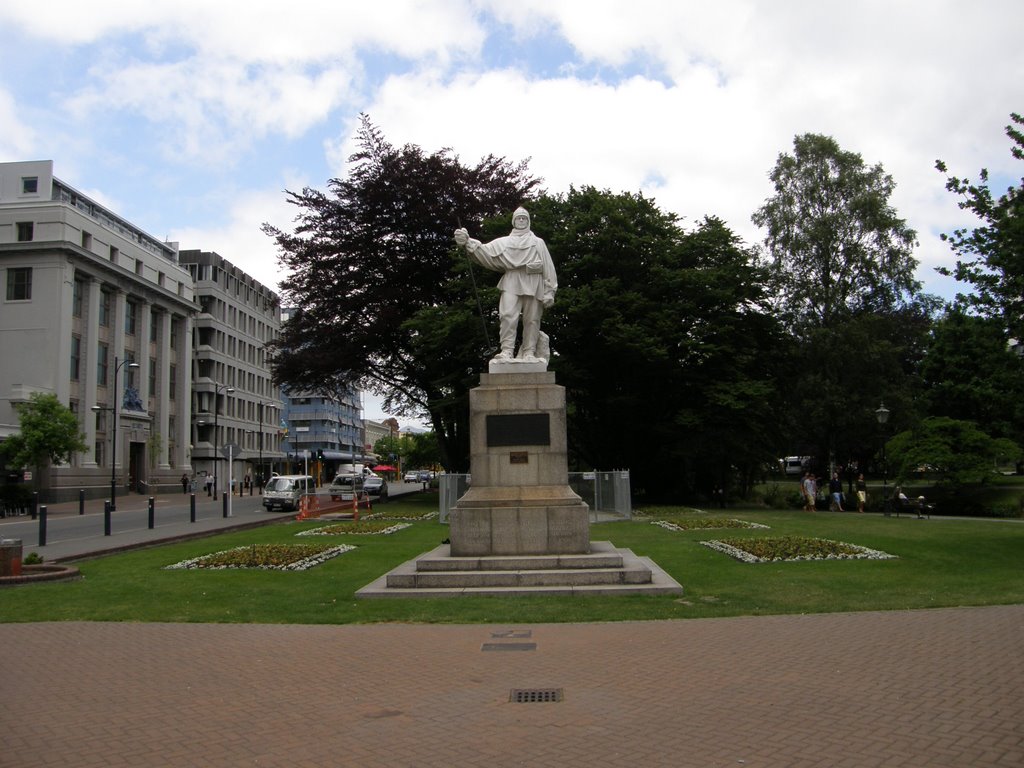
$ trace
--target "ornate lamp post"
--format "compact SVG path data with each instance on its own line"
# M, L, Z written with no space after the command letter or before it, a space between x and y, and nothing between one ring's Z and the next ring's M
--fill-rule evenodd
M882 448L883 480L883 508L884 514L889 515L888 503L887 484L887 465L885 455L885 425L887 424L890 413L889 409L885 408L884 403L880 403L880 407L874 411L878 423L883 433Z
M116 511L116 492L117 436L117 419L120 397L118 389L118 373L121 367L126 365L130 369L136 369L140 367L138 363L125 360L119 361L115 355L113 369L112 406L106 407L95 405L90 408L95 412L108 411L112 412L112 442L110 494L110 511Z

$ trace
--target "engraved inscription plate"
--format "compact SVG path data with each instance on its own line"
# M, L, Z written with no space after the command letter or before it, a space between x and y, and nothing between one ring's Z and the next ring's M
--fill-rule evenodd
M486 418L487 447L530 445L550 446L551 442L549 413L532 413L530 414L489 414Z
M524 451L520 452L510 452L510 463L514 465L521 464L529 464L529 454Z

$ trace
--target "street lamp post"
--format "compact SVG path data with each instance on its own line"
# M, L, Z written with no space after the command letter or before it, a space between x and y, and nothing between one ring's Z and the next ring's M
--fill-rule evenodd
M219 449L219 427L218 423L219 409L219 395L222 390L227 394L234 393L235 388L225 385L219 385L215 384L214 401L214 468L213 499L217 501L218 483Z
M112 406L106 407L95 405L90 408L95 412L110 410L112 414L111 474L110 489L110 511L116 511L116 496L117 430L117 419L119 398L118 385L118 373L121 367L126 365L130 369L136 369L140 367L138 363L125 360L119 361L115 355L113 369Z
M262 494L264 482L265 482L263 474L264 470L263 465L263 435L264 413L264 408L269 404L261 401L259 404L259 435L258 439L259 461L259 468L257 474L257 479Z
M885 454L885 436L884 432L890 413L889 409L885 408L884 403L881 403L879 408L875 411L876 419L883 433L882 438L883 491L883 514L889 515L887 487L887 466Z

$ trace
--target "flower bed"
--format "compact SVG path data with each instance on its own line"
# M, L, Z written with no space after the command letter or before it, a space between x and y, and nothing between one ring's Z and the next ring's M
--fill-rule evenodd
M821 560L869 559L877 560L894 559L896 556L883 552L852 544L824 539L801 537L781 537L779 538L714 540L700 542L705 546L747 563L782 562Z
M365 535L387 535L411 526L409 523L394 523L382 521L354 521L340 523L304 530L295 535L300 536Z
M381 511L366 515L364 519L381 519L402 520L415 521L431 519L438 516L438 511L424 511L408 510L399 515L390 514L386 511Z
M354 548L352 545L334 545L317 543L296 545L276 544L255 544L221 551L186 560L165 567L165 569L256 569L290 571L304 571Z
M688 518L684 519L656 520L651 524L660 526L669 530L682 531L688 530L741 528L746 529L768 529L769 526L737 519L717 518Z

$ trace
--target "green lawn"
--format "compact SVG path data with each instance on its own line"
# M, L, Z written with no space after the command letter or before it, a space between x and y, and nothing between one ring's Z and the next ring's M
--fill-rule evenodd
M697 516L681 509L651 508L652 518L592 525L591 536L651 557L683 585L683 596L491 597L355 600L354 592L400 563L435 547L448 536L448 528L435 520L422 520L389 535L341 535L329 538L357 547L305 572L249 570L165 570L168 565L232 547L310 542L294 534L325 523L288 523L81 562L82 581L31 585L0 590L0 622L70 620L193 622L324 623L407 622L462 623L515 623L647 620L1024 603L1024 524L1018 521L885 518L871 515L789 512L733 508L707 516L737 518L769 526L770 530L743 528L672 531L649 523L654 518L676 519ZM899 559L742 563L698 543L712 538L803 536L837 540L897 555ZM429 494L410 502L393 502L379 509L391 516L418 510L437 501Z

